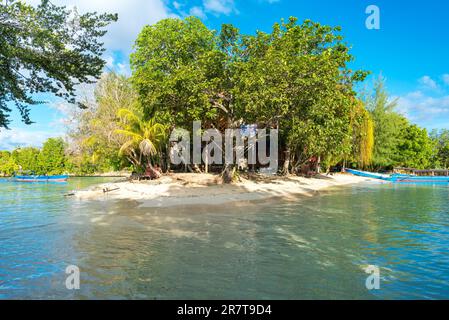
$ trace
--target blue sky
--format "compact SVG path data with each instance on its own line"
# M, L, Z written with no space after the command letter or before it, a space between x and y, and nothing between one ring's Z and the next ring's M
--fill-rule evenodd
M143 26L167 17L182 17L193 15L200 17L209 28L219 29L222 23L231 23L240 28L243 33L253 33L257 30L269 31L274 22L296 15L300 20L309 19L325 24L342 26L345 41L352 46L352 54L356 57L352 67L373 71L373 76L366 81L366 86L372 85L373 78L381 73L387 80L387 88L392 97L399 99L398 110L408 117L411 121L429 129L438 128L449 128L449 2L441 0L416 1L392 0L315 0L198 0L192 1L178 0L53 0L54 4L76 5L79 11L115 12L119 14L119 22L111 26L109 32L104 39L107 50L104 56L108 63L108 68L127 73L129 69L128 57L134 40ZM63 135L67 127L65 123L67 106L50 96L44 96L47 104L34 107L31 116L36 123L28 127L21 123L18 113L14 112L10 131L0 130L0 149L10 149L18 145L40 145L42 141L51 136ZM364 26L368 15L364 10L370 5L377 5L380 10L380 30L369 30ZM33 5L40 0L26 0Z

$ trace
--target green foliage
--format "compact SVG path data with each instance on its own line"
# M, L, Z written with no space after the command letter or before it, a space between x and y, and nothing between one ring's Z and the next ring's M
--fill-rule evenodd
M213 64L216 60L214 56L215 40L214 32L203 25L199 19L191 17L184 20L176 19L166 19L145 27L137 38L135 46L136 50L131 57L131 65L133 73L132 80L136 90L139 94L139 100L146 116L155 116L164 122L182 125L188 125L193 120L214 117L213 113L208 112L209 101L207 92L212 80L208 74L209 68L214 69Z
M357 163L359 168L366 168L372 164L374 148L374 123L369 112L366 109L362 103L359 101L354 105L352 120L352 157L349 158L350 161Z
M39 169L37 173L42 174L56 175L64 173L67 170L66 166L67 160L65 154L65 143L63 139L59 138L50 138L44 143L42 148L37 158L38 164Z
M271 34L260 32L253 36L242 35L233 25L223 25L220 34L210 30L198 19L191 17L184 19L165 19L154 25L145 27L136 41L136 50L131 59L133 73L132 80L146 115L154 116L158 121L168 125L190 127L193 120L202 120L205 126L220 129L236 127L243 123L252 123L264 127L281 128L281 144L293 150L299 163L313 156L319 156L336 159L342 158L342 154L350 150L350 128L351 112L354 98L353 83L364 79L366 73L361 71L351 72L346 66L352 59L338 29L307 21L299 25L296 18L274 25Z
M17 164L15 162L10 152L6 151L0 151L0 175L10 176L16 171L19 169Z
M374 87L374 94L372 97L368 97L366 103L369 111L374 122L374 150L373 165L376 167L386 167L395 165L402 159L398 155L398 147L403 138L402 136L408 125L408 121L401 115L394 111L398 101L390 101L384 85L384 79L379 77Z
M72 155L68 157L67 166L67 171L73 174L82 176L85 175L90 175L101 172L105 172L105 169L91 161L93 159L89 155L85 154L80 155L75 155L77 156Z
M137 168L135 169L144 168L148 165L152 165L156 156L161 154L163 146L167 139L167 128L164 126L158 123L153 119L145 120L141 114L125 109L119 109L118 114L120 121L121 129L116 130L117 133L126 137L126 142L120 147L119 154L123 154L127 156L131 163Z
M440 131L432 131L431 136L435 146L435 155L434 162L436 167L440 167L444 169L449 169L449 130L445 129Z
M395 112L396 101L390 101L385 89L383 78L379 78L375 84L375 94L367 99L367 104L374 122L374 155L373 164L376 168L387 167L404 167L422 169L435 168L444 163L445 155L444 148L446 135L443 131L439 136L436 132L431 137L426 130L412 124L403 116Z
M68 172L68 161L65 155L66 146L62 138L49 138L44 144L41 150L33 147L17 148L11 152L5 151L0 151L0 175L5 175L9 176L16 172L29 172L35 174L46 174L53 175L62 174Z
M106 172L118 170L129 165L127 159L119 155L118 151L122 145L127 139L115 131L121 128L117 114L120 109L125 109L133 111L138 109L137 102L137 96L132 88L130 83L126 77L111 72L102 76L95 89L95 101L85 103L87 108L79 113L74 114L77 125L69 134L70 140L70 144L69 153L74 172L80 174L91 174L95 172Z
M31 171L39 174L40 170L38 160L38 158L40 151L39 149L31 147L26 147L22 148L15 149L12 153L12 157L17 166L19 170L27 171Z
M103 45L99 40L106 32L105 27L111 22L117 19L117 15L89 13L80 15L74 10L53 5L50 1L44 0L36 7L31 6L22 1L11 0L0 2L0 80L0 128L8 125L8 114L12 111L8 107L8 102L14 103L19 110L25 123L31 123L29 116L29 105L39 104L31 95L38 93L51 93L63 98L70 102L75 104L75 85L79 83L88 83L92 81L91 77L98 78L105 64L101 57L104 50Z
M434 144L432 140L429 136L426 129L422 129L415 125L409 125L404 130L401 136L401 140L398 145L397 151L398 161L401 166L404 167L422 169L430 168L432 156L434 151Z
M259 32L255 37L246 38L246 43L250 49L249 60L242 77L245 81L246 91L243 95L245 100L245 113L249 114L259 123L273 127L278 127L282 130L286 145L296 153L297 160L301 163L313 156L319 156L337 161L351 148L348 139L350 132L350 119L354 96L352 85L367 75L360 71L353 73L346 66L352 59L348 48L343 42L338 28L334 28L307 21L300 25L296 24L297 18L290 18L288 22L274 25L271 35Z

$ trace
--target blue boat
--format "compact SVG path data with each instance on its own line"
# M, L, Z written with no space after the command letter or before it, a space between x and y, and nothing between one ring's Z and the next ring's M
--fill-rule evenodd
M390 178L392 182L399 183L415 183L436 184L448 184L449 182L449 176L421 176L407 175L403 175L393 174Z
M66 182L70 176L66 175L15 175L14 177L14 181L19 182Z
M345 169L345 171L354 175L363 177L372 178L395 183L403 183L436 184L449 184L449 176L420 176L404 174L398 174L386 175L373 173L362 171L350 169Z
M345 171L354 175L364 177L382 180L386 181L390 181L391 176L382 174L368 172L350 169L345 169Z

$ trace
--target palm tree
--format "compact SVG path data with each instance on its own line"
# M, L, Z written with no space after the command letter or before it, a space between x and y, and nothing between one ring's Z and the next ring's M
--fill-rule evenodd
M125 154L132 163L137 167L141 167L145 164L141 160L148 160L148 165L152 166L151 158L158 154L161 149L161 146L166 138L166 127L163 125L156 122L155 119L144 120L144 116L140 114L127 109L120 109L117 114L120 119L120 123L122 128L115 131L116 133L127 137L127 141L120 147L119 154L121 155Z

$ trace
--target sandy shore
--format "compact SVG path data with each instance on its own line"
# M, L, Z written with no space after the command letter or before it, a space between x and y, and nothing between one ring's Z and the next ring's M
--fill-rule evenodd
M171 174L154 181L130 182L126 181L102 184L89 189L74 192L74 196L79 199L96 200L106 200L110 199L125 200L137 200L145 207L164 207L184 205L196 205L205 204L218 205L229 202L261 200L276 197L288 199L298 195L310 196L322 189L334 186L339 186L371 181L371 179L353 176L348 174L338 174L331 176L320 176L315 178L293 177L271 177L253 176L246 179L242 177L240 182L232 184L223 184L218 176L207 174Z

